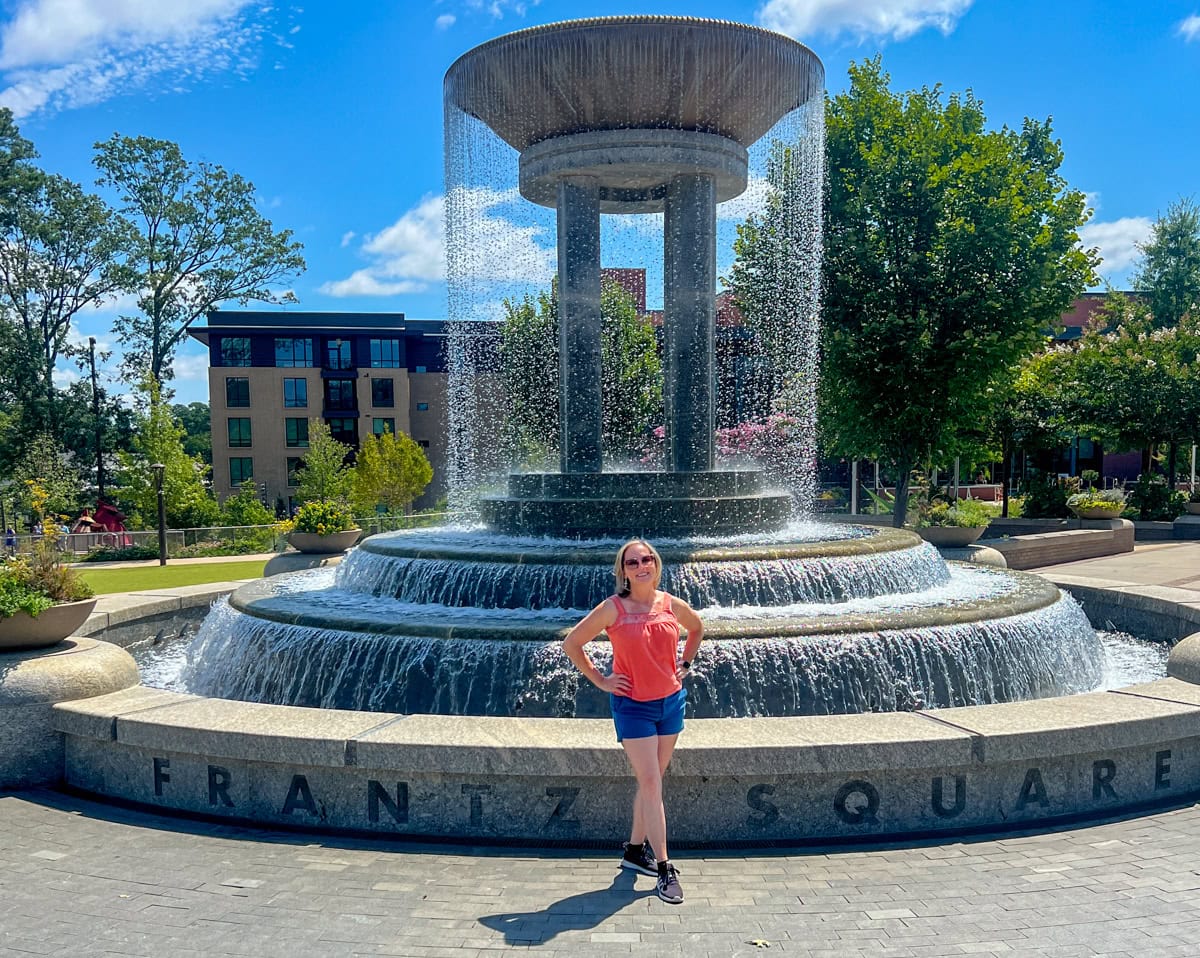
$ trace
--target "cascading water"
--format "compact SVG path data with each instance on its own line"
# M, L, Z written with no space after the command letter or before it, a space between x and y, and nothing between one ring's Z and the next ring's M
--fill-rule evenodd
M469 52L449 70L445 87L452 505L487 517L493 527L424 530L371 537L337 568L281 577L242 588L211 614L190 648L184 684L194 692L263 702L403 712L581 717L607 715L606 698L580 679L557 647L567 628L612 591L612 556L627 534L650 534L665 559L663 588L688 600L706 620L706 643L690 679L689 713L701 717L813 714L979 704L1081 691L1101 680L1102 648L1078 606L1046 581L1030 575L946 563L912 532L791 521L812 503L823 135L823 68L810 50L785 37L735 24L679 18L627 17L565 23L511 34ZM613 402L611 384L601 383L600 248L613 266L641 266L663 303L665 453L659 471L636 473L601 446L604 405ZM504 392L495 329L504 300L547 289L558 267L560 472L510 474L507 495L485 490L518 458L504 426L514 407ZM740 297L754 349L740 357L787 418L772 464L776 489L755 470L715 468L714 415L756 399L739 391L740 375L722 376L714 396L714 301L717 276L731 269L738 223L746 222L759 240ZM604 668L610 657L598 642L593 657Z

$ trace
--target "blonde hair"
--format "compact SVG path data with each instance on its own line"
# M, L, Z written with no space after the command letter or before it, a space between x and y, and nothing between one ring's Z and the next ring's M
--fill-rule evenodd
M660 554L647 540L636 538L628 541L621 546L617 553L614 561L613 572L616 583L616 590L618 595L623 597L629 593L629 585L624 566L625 554L629 547L636 544L644 546L655 559L655 569L654 588L657 589L661 581L662 573L662 560Z

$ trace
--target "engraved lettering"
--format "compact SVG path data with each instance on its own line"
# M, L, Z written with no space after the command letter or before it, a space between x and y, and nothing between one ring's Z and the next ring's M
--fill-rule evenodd
M1170 761L1172 754L1171 749L1155 752L1155 776L1154 783L1155 791L1172 787L1171 786L1169 775L1172 766Z
M470 797L470 812L469 825L474 826L481 826L483 822L483 809L482 796L490 791L490 786L484 785L462 784L461 793Z
M752 814L747 817L747 823L752 827L765 827L775 823L779 817L779 809L773 802L766 800L764 796L774 795L775 786L768 784L759 784L753 786L747 791L746 802L753 811L759 814Z
M936 816L943 818L952 818L964 812L966 801L966 780L965 776L956 775L954 781L954 804L947 808L944 802L944 781L942 776L933 777L931 801L932 809Z
M834 810L840 820L847 824L875 823L880 801L878 792L870 783L862 780L851 780L842 785L836 794L833 804ZM852 795L860 795L865 801L858 801L851 806L849 800Z
M547 821L547 826L554 826L562 828L578 828L579 824L578 820L573 814L572 809L580 791L579 787L562 787L556 788L547 787L544 792L548 798L558 799Z
M215 806L219 803L225 807L233 807L234 803L227 794L230 786L232 777L230 771L226 768L214 765L208 765L208 801L211 806Z
M394 801L382 784L374 780L368 780L368 818L371 823L377 823L379 819L379 808L381 802L395 823L404 824L408 822L409 814L409 791L407 783L397 781Z
M319 813L310 788L305 775L298 774L293 776L281 814L290 815L298 808L302 808L310 814L316 817Z
M169 783L171 779L168 770L170 766L170 761L166 759L155 757L153 763L154 795L160 797L163 795L163 783Z
M1102 794L1109 798L1118 798L1117 794L1111 783L1116 774L1115 762L1111 760L1098 760L1093 763L1093 800L1099 800Z
M1042 806L1048 805L1047 793L1041 772L1038 768L1031 768L1027 771L1016 805L1017 810L1023 810L1032 800Z

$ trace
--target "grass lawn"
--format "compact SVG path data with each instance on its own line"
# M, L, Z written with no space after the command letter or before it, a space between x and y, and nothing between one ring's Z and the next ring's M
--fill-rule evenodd
M228 562L166 565L148 564L136 567L114 568L79 569L81 576L99 595L183 586L261 577L266 560L232 560Z

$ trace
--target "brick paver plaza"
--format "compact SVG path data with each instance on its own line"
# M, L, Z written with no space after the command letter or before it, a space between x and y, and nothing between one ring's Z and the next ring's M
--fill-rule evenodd
M687 901L670 907L653 896L653 880L617 870L617 851L510 849L389 842L245 829L126 810L47 790L0 796L0 955L282 956L289 958L334 955L471 956L520 947L539 955L687 955L909 956L1004 955L1194 958L1200 954L1200 806L1190 804L1141 816L1034 833L1005 833L952 840L784 850L676 852ZM1200 566L1200 543L1140 546L1138 555L1096 561L1096 577L1109 581L1174 581ZM1071 574L1086 575L1088 563L1073 563Z

